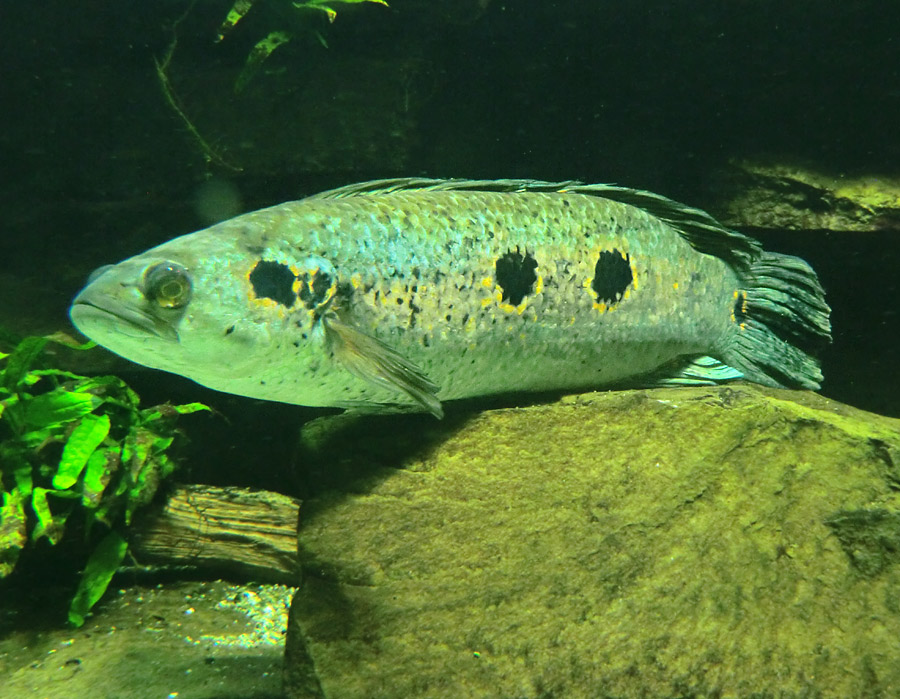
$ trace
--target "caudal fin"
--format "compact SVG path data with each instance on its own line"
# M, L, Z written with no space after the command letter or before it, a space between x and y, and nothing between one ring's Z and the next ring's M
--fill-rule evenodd
M830 308L825 302L824 291L813 269L801 258L763 251L744 275L744 286L735 299L735 330L722 350L721 357L727 364L739 370L746 379L769 386L818 390L823 377L815 354L830 342Z

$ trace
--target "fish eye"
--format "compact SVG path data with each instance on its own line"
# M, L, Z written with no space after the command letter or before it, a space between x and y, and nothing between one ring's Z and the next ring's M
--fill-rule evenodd
M142 289L145 297L162 308L175 309L181 308L187 305L191 298L192 292L192 283L189 273L183 266L170 262L161 262L148 267L143 274Z

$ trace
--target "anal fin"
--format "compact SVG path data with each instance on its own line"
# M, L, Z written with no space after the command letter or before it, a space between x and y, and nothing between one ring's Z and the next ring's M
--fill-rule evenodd
M683 386L695 386L714 385L743 378L743 373L709 356L699 356L686 361L673 370L671 366L649 375L642 384L648 387Z

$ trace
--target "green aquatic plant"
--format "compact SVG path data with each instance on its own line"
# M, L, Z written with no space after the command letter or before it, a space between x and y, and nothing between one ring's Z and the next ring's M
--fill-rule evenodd
M234 92L239 95L259 72L263 64L275 50L293 40L298 33L311 33L323 47L328 45L323 33L315 29L314 23L303 19L304 15L324 14L330 24L337 17L336 6L369 3L387 5L386 0L304 0L300 2L292 0L271 0L265 3L261 0L234 0L233 4L218 29L215 39L216 43L220 42L234 30L236 26L255 6L264 5L273 9L272 13L277 19L269 19L278 27L256 42L250 51L234 83ZM166 102L182 122L202 153L205 160L235 172L241 172L243 167L232 162L217 148L204 138L188 114L172 84L170 68L178 41L178 28L194 8L197 0L192 0L181 15L172 21L170 28L172 37L161 59L154 58L157 77Z
M270 32L255 44L248 56L242 69L236 80L234 89L236 93L242 92L252 78L259 70L265 60L279 47L291 41L293 33L283 28ZM367 3L375 3L387 6L386 0L306 0L299 2L288 0L278 0L284 5L290 5L297 12L311 11L324 13L330 24L338 16L334 6ZM217 41L222 41L260 0L236 0L219 28ZM327 47L327 42L321 33L313 29L313 33L321 44Z
M358 4L368 2L387 6L389 4L384 0L304 0L300 2L288 0L292 6L298 10L312 10L325 13L329 22L333 22L338 14L332 7L337 5ZM244 17L260 0L235 0L225 19L219 29L218 40L221 41Z
M169 451L179 434L175 426L177 416L209 409L198 403L140 408L138 395L116 376L85 377L56 368L35 368L46 345L52 339L82 350L94 344L76 345L62 338L28 337L19 342L10 354L0 352L0 531L0 579L12 573L24 548L45 540L54 546L62 541L68 524L79 526L91 551L68 611L69 622L80 627L87 613L100 598L129 549L123 532L131 523L134 513L152 499L162 481L172 473L176 465Z

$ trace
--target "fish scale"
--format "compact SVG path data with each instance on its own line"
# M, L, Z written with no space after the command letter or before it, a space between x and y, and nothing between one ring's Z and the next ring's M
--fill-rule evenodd
M444 400L523 391L580 390L622 383L712 383L741 377L770 385L817 388L822 377L813 353L830 338L829 311L814 271L800 259L763 251L756 241L723 227L705 213L654 194L614 186L522 181L469 181L410 179L363 183L257 211L175 239L107 269L75 298L70 317L86 336L134 361L187 376L207 386L242 395L305 405L427 410L440 417Z
M417 343L438 323L445 335L465 334L483 338L493 324L527 333L526 342L533 338L563 347L579 336L598 344L615 341L621 327L631 343L663 338L688 344L700 329L702 336L693 344L704 342L709 324L724 325L730 309L730 295L737 287L737 278L719 259L695 254L682 237L642 212L582 195L523 194L512 199L501 193L441 193L427 197L404 195L361 197L352 203L363 211L375 207L372 219L382 223L342 228L341 243L330 248L336 268L360 276L366 292L354 299L353 310L377 334L397 335L404 344ZM631 254L641 290L618 303L619 314L597 312L585 283L593 278L595 255L602 250L617 250ZM529 295L521 313L510 309L497 313L499 288L493 278L496 259L515 247L527 251L537 261L543 288L539 294ZM338 216L325 201L303 221L330 221ZM448 216L453 208L491 212L483 221ZM366 250L355 242L389 240L402 242ZM476 322L461 324L446 321L446 310ZM571 223L572 201L584 211L574 227ZM704 284L691 284L691 277L707 269ZM422 311L414 314L408 304L413 298ZM711 296L721 300L715 308L707 302ZM676 305L685 307L682 314L669 312ZM675 268L668 261L676 257L683 261ZM569 326L569 334L549 335ZM626 313L641 313L638 323ZM606 328L602 338L594 334L601 326ZM390 220L390 211L405 213ZM683 280L678 291L673 287L677 279ZM466 250L465 257L454 254L461 248ZM413 328L412 316L420 316Z

